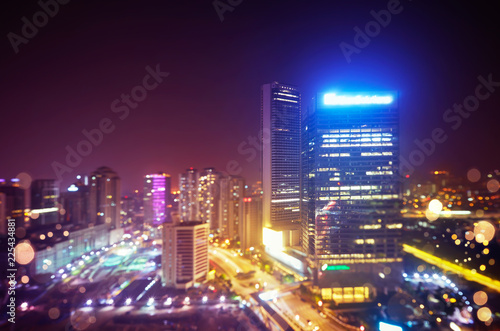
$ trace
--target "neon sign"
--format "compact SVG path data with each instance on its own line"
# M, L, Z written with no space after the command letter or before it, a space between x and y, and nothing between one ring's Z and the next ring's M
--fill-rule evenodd
M323 101L324 105L340 106L345 105L345 106L368 105L386 105L394 103L394 96L390 95L338 95L334 93L325 93Z

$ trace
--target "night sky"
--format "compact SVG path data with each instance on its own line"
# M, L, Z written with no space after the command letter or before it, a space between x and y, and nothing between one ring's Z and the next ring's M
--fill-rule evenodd
M109 118L114 128L72 172L63 174L62 188L66 188L77 174L89 173L102 165L110 166L122 177L123 193L142 187L142 175L162 170L173 175L173 188L178 186L177 175L189 166L201 168L212 166L225 171L231 159L236 161L250 184L258 179L258 156L249 162L250 154L240 155L238 145L259 133L260 101L260 85L273 81L297 85L303 92L303 107L307 106L314 93L332 90L398 90L401 118L401 155L406 158L415 147L414 140L428 138L434 128L442 128L448 137L416 171L448 169L462 176L470 166L486 171L499 167L500 86L455 130L442 120L445 111L474 93L480 75L500 82L500 15L493 1L483 4L470 1L401 1L399 14L392 15L391 22L347 63L339 45L343 42L354 45L355 26L362 28L374 19L369 12L387 9L389 1L243 1L231 11L225 11L222 23L211 1L69 1L25 44L20 44L17 55L7 37L10 32L20 35L24 16L30 21L41 8L36 1L10 1L1 5L0 75L3 84L0 93L0 178L11 178L24 171L34 178L56 178L52 168L52 162L65 163L67 144L73 148L85 138L81 131L95 129L103 118ZM149 66L154 69L159 64L160 71L170 73L122 120L111 108L113 101L142 83Z

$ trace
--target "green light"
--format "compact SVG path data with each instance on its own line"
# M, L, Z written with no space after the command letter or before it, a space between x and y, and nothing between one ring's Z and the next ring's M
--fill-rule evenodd
M323 270L331 271L346 270L350 270L350 267L346 265L330 265L332 266L328 266Z

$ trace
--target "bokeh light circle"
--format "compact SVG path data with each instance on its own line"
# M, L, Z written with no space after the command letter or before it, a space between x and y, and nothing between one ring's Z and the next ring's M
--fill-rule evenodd
M473 295L473 299L474 303L480 306L481 306L487 303L488 299L487 293L483 291L478 291Z
M30 188L32 182L32 178L29 174L25 172L21 172L15 177L19 179L18 185L19 183L19 187L26 190Z
M434 199L429 202L428 208L432 213L440 215L438 214L443 210L443 205L439 200L435 199Z
M50 309L49 308L48 314L51 319L58 319L60 315L60 310L58 308L54 307Z
M481 307L477 312L477 316L479 320L484 322L488 321L491 317L492 314L490 309L487 307Z
M487 221L480 221L475 225L474 229L474 233L476 238L477 243L482 243L486 241L490 242L493 238L494 240L496 230L495 229L494 225Z
M476 182L480 180L481 176L481 174L479 170L475 168L471 169L467 172L467 179L471 182Z
M493 193L497 192L500 188L500 184L498 180L494 179L487 181L487 188L489 192Z
M15 248L15 256L16 262L22 265L24 265L28 264L34 259L35 253L33 248L30 243L26 242L20 242Z

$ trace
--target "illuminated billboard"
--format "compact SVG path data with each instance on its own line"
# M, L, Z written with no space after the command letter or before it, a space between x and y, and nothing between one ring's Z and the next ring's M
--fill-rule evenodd
M375 95L359 94L346 94L326 93L323 97L323 104L327 106L358 106L381 105L388 105L393 103L395 99L394 95L390 94Z

